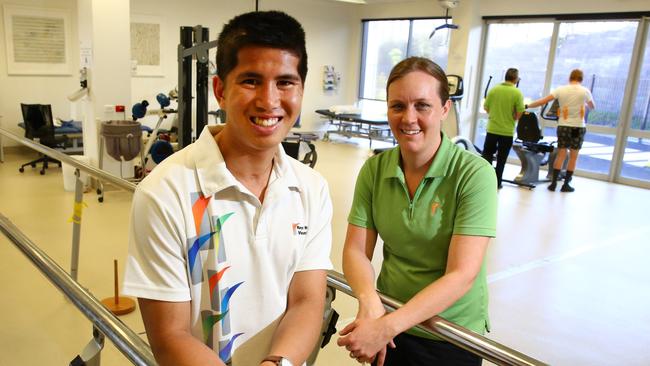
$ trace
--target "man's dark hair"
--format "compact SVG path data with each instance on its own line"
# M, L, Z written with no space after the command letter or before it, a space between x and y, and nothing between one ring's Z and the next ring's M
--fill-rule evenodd
M505 77L505 81L516 83L519 78L518 73L519 75L518 69L514 68L509 68L506 72Z
M261 12L251 12L239 15L230 20L224 27L218 38L216 61L217 69L217 75L225 84L226 76L237 66L239 50L248 46L259 46L287 50L299 58L298 72L304 85L307 72L307 55L305 43L305 33L300 23L295 19L284 12L274 11L263 11Z

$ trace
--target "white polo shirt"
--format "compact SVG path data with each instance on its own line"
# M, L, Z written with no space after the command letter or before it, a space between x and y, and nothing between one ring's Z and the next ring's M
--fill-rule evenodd
M129 248L123 292L131 296L166 301L191 301L191 325L193 335L217 352L224 362L231 361L233 366L256 365L268 354L273 333L286 309L288 289L294 272L333 268L330 260L332 207L326 182L320 174L285 154L282 148L278 147L263 204L229 172L213 136L219 131L213 127L206 127L196 142L166 159L138 186L133 198Z

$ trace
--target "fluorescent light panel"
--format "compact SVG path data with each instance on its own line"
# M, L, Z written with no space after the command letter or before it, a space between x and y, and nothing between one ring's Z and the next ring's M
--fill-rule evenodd
M366 1L364 0L333 0L335 1L351 3L360 4L366 4Z

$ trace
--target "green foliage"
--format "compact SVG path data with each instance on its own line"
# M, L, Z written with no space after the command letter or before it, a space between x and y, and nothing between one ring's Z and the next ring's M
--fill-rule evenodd
M617 127L618 123L619 114L611 111L600 110L596 109L589 112L588 119L588 124L592 125L612 127Z
M392 63L392 66L394 66L403 59L404 59L402 50L396 47L396 48L391 49L388 53Z

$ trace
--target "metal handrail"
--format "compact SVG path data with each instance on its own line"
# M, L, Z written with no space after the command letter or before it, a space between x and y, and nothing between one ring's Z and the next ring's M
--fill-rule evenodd
M97 168L83 163L57 150L50 148L32 140L15 134L5 129L0 128L0 134L8 137L15 141L41 153L53 158L59 161L73 166L89 174L118 187L133 192L137 186L135 184Z
M526 355L448 321L440 317L435 316L431 326L419 325L415 327L439 337L445 340L480 356L485 359L500 365L525 366L542 366L547 364ZM104 180L108 181L117 186L131 192L135 191L136 185L132 183L71 158L65 154L9 132L0 128L0 133L42 153L50 156L60 161L65 162ZM341 273L330 270L327 275L328 286L332 287L352 297L356 297ZM384 294L378 293L382 302L390 311L400 308L404 304Z
M471 352L485 359L500 365L527 366L542 366L547 364L501 344L446 320L438 316L434 316L431 326L420 324L415 327L421 330L430 333ZM330 270L327 275L327 279L328 285L346 294L356 298L351 288L346 282L342 273ZM393 311L401 307L402 303L378 291L379 297L384 305L389 311Z
M146 366L157 365L150 348L142 339L109 311L89 292L72 279L69 274L28 238L4 216L0 213L0 229L14 244L50 281L64 293L85 316L105 335L112 341L115 345L133 364Z

